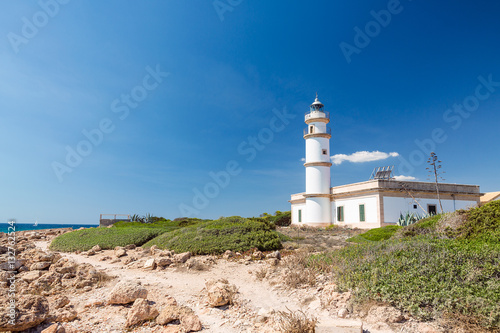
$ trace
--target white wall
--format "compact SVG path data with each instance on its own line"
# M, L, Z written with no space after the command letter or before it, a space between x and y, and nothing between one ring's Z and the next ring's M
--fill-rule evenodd
M299 224L298 219L298 210L302 210L302 223L304 223L305 219L305 215L306 213L305 208L305 204L292 204L291 208L292 224Z
M322 166L307 166L306 169L306 193L312 194L317 193L330 194L330 167Z
M306 222L310 224L319 223L332 223L331 215L330 198L326 197L312 197L310 198L306 198Z
M403 216L406 212L415 213L421 215L425 214L418 204L415 210L412 205L416 204L412 198L392 197L384 197L384 222L389 223L397 223L402 212ZM454 200L441 200L444 212L451 212L459 209L463 209L477 205L476 201ZM417 200L423 208L427 211L427 205L429 204L436 205L437 213L440 213L439 201L436 199L425 199L416 197Z
M306 163L315 162L330 162L329 147L329 139L321 137L306 138ZM322 149L327 149L327 154L322 154Z
M362 224L375 223L379 223L378 204L378 196L364 196L364 197L345 199L337 199L331 203L332 209L332 214L334 223L341 223L352 224L357 223ZM342 206L344 207L344 222L337 221L337 207ZM360 222L359 205L365 204L365 222Z

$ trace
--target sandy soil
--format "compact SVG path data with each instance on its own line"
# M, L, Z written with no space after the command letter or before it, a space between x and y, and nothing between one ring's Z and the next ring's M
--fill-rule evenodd
M257 261L249 264L223 259L216 259L215 264L205 271L191 270L181 267L149 271L127 268L120 262L113 263L99 260L107 255L114 258L113 251L102 251L97 255L88 257L73 253L61 253L65 257L71 258L79 263L88 263L117 278L109 281L104 287L87 292L67 295L79 314L79 319L66 324L75 328L80 332L164 332L161 326L152 326L148 323L129 331L124 329L128 308L123 306L100 306L100 302L104 302L112 287L120 280L138 280L149 290L148 299L155 302L160 309L168 296L175 298L179 304L188 306L193 309L203 323L203 332L270 332L266 325L255 320L259 312L271 310L280 311L292 311L301 310L319 319L317 332L355 332L356 330L343 329L340 327L357 327L357 332L360 332L360 321L334 318L326 311L321 309L319 300L314 294L315 290L306 288L290 290L283 289L278 286L270 286L268 282L257 279L252 272L269 265L264 261ZM219 308L209 308L203 299L205 283L210 278L225 278L232 284L236 285L239 291L238 300L235 305ZM35 243L38 248L46 250L49 243L44 240Z

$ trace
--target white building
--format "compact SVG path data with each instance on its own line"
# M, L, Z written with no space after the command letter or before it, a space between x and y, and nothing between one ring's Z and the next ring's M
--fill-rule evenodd
M327 125L330 120L329 113L324 110L324 105L316 98L305 116L305 122L308 126L304 131L304 138L306 142L306 156L304 165L306 169L306 192L292 195L291 200L292 225L326 226L332 224L347 225L360 228L374 228L397 223L400 214L415 213L422 215L426 213L441 213L440 206L437 196L435 183L399 181L391 179L375 179L363 182L334 187L330 187L330 156L329 141L331 137L331 132ZM450 184L440 183L438 185L443 211L447 212L478 205L481 197L479 186L472 185Z

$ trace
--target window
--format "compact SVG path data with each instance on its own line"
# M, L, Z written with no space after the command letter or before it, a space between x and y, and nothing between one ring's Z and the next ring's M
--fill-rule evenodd
M314 125L311 125L309 128L309 133L314 133Z
M428 214L431 215L436 215L437 212L436 205L434 205L428 204Z
M338 208L337 206L337 221L339 222L343 222L344 220L344 208L343 206L339 206Z
M302 222L302 210L299 209L298 212L298 222Z
M359 207L359 216L360 222L365 222L365 206L364 204L360 204Z
M413 209L417 209L417 205L415 203L413 206Z
M322 153L323 155L327 155L327 149L322 149Z

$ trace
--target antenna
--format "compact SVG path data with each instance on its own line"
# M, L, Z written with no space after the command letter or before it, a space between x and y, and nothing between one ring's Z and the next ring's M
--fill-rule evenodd
M370 179L381 180L389 180L394 179L393 174L393 172L394 166L386 166L384 167L379 167L374 168L370 177Z

